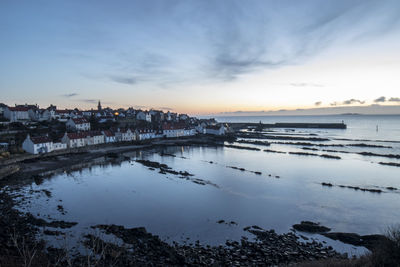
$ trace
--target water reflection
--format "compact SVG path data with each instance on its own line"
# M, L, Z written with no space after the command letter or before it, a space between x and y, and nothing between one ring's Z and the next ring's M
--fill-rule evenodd
M320 185L324 182L368 186L391 186L400 188L397 169L351 158L338 161L320 158L311 158L284 154L266 153L262 151L251 151L220 147L186 147L180 146L125 153L121 159L114 159L110 162L104 158L81 170L64 173L32 183L29 188L33 190L50 190L52 197L40 193L20 208L44 218L52 218L80 222L71 231L82 232L97 224L115 224L130 227L143 227L169 241L198 240L202 243L213 244L224 243L226 239L238 240L244 235L243 226L258 225L266 229L274 229L280 233L289 231L292 225L303 220L316 221L330 227L335 231L354 232L361 234L379 233L385 226L400 222L400 214L392 212L400 208L400 195L397 191L378 194L362 192L337 187L327 188ZM144 159L168 165L174 170L185 171L194 174L194 178L209 180L219 187L198 184L169 173L164 174L138 163L135 159ZM242 167L247 170L260 171L261 175L226 167L228 166ZM238 225L221 225L216 222L220 220L233 221ZM61 214L57 209L61 199L66 214ZM350 248L338 243L337 247ZM21 191L28 196L27 188Z

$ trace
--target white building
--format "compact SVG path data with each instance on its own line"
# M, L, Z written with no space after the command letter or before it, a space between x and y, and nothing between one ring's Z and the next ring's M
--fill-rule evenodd
M163 126L163 135L167 137L167 138L171 138L185 136L185 127L183 124L171 123L165 123Z
M62 143L66 144L68 148L73 148L82 147L86 145L86 134L82 133L65 133L65 135L61 138Z
M53 142L53 151L55 151L62 150L67 148L67 144L62 143L61 140L57 142Z
M142 130L138 130L137 133L138 140L145 140L152 139L156 138L156 132L154 130L146 129L140 129Z
M187 127L189 128L185 128L184 132L184 136L193 136L197 134L197 132L195 128L193 128Z
M112 143L116 142L116 137L114 132L110 130L106 130L101 132L103 133L105 139L105 143Z
M33 154L37 154L48 153L52 151L53 151L53 143L51 139L47 136L44 136L32 137L28 134L22 145L22 148L27 152Z
M89 131L90 129L90 123L84 118L72 118L68 120L66 124L67 129L70 129L76 131Z
M31 108L27 107L17 106L19 107L5 107L4 112L4 117L8 119L11 122L26 121L30 121L29 110Z
M28 111L30 119L34 121L49 121L51 118L51 114L49 110L45 109L29 109L29 111Z
M125 142L128 141L132 141L136 140L136 137L135 132L130 129L122 129L121 132L121 141Z
M141 120L151 122L151 114L148 112L139 111L136 115L136 119L139 120Z
M222 124L220 125L210 125L205 127L205 132L206 134L217 135L224 135L225 133L225 129L223 125Z
M85 139L86 145L94 145L103 144L105 143L105 139L103 134L99 131L90 131L82 134L86 134L86 141Z
M63 122L67 122L72 116L71 111L67 110L55 110L55 118L60 121Z

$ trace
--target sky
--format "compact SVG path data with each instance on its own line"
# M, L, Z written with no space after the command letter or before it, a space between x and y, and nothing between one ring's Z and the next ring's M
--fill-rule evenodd
M258 0L195 0L120 0L116 1L92 0L67 0L30 1L0 0L0 101L9 105L24 103L36 103L43 107L54 104L61 108L96 108L99 99L104 106L168 110L195 115L214 114L236 114L240 112L263 112L306 109L317 113L323 109L352 111L351 107L379 114L379 106L390 106L400 114L400 5L399 0L284 0L278 1Z

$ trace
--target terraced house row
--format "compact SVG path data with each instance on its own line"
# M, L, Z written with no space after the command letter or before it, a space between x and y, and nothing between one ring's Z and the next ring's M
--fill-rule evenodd
M89 131L67 132L58 140L52 140L47 136L39 136L33 137L28 134L22 146L25 151L32 154L40 154L70 148L75 148L110 143L125 142L140 141L161 138L173 138L189 136L193 136L200 133L207 133L217 135L223 134L224 130L223 126L216 126L209 128L213 132L207 132L207 126L204 130L200 130L193 127L187 127L182 124L165 124L162 131L158 131L149 129L134 129L128 128L112 130L96 131ZM220 129L216 132L215 132L216 128Z

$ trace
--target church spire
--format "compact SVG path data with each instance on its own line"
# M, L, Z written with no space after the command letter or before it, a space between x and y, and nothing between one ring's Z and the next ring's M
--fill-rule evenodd
M101 111L102 109L101 103L99 99L98 106L98 111Z

